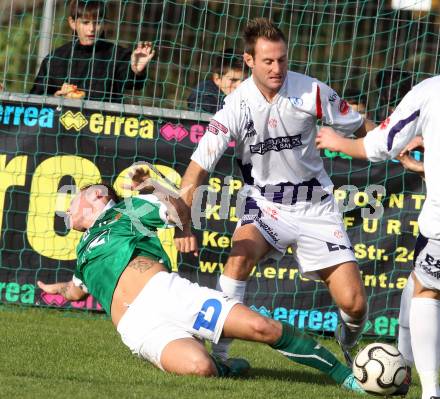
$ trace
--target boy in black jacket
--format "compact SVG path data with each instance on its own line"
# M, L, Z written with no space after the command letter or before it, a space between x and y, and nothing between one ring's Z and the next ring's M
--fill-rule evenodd
M84 99L117 102L121 102L123 98L123 92L128 89L141 89L146 77L145 70L147 65L155 54L151 42L140 42L133 52L127 49L103 40L103 25L105 13L105 3L100 0L71 0L68 22L74 34L72 42L66 44L52 51L43 61L30 93L71 97L70 92L83 93Z

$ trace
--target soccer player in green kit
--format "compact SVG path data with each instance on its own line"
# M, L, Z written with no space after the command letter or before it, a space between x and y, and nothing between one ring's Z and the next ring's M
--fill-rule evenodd
M154 194L141 195L120 200L110 186L97 184L82 188L75 196L67 212L69 227L84 233L77 247L77 266L71 281L48 284L39 281L38 286L45 292L62 295L70 301L80 300L90 293L97 299L110 316L124 343L136 355L165 371L181 375L220 376L231 376L240 375L250 367L244 359L230 359L223 361L211 356L200 339L217 342L221 336L265 343L291 360L320 370L346 389L363 393L353 376L351 370L337 360L335 356L302 331L289 324L273 320L257 313L220 292L193 283L170 271L170 262L156 234L158 228L188 223L187 208L177 195L172 195L151 179L139 168L133 175L133 190L141 186L150 193L155 186Z

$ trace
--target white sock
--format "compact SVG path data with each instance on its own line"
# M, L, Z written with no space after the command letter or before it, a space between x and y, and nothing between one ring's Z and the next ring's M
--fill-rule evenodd
M410 318L410 310L414 287L414 283L412 277L410 276L401 296L399 319L398 349L402 354L406 362L407 366L412 367L414 366L414 359L411 345Z
M406 365L410 367L414 367L414 360L411 343L411 337L410 328L399 325L398 342L398 349L402 355L405 360Z
M247 282L233 279L224 275L221 275L217 283L216 289L223 292L229 297L237 300L243 302ZM233 339L225 338L221 338L217 344L212 344L212 354L224 360L228 359L229 348Z
M224 275L221 275L218 280L217 284L216 289L225 293L229 297L238 300L239 302L243 302L247 283L246 281L236 280L231 278Z
M352 317L343 311L344 310L339 309L340 315L342 322L342 336L339 338L344 346L351 348L355 345L359 337L362 332L367 320L368 316L368 309L364 316L361 320L357 320Z
M440 396L439 380L438 376L440 365L440 357L438 351L440 347L440 331L439 327L440 321L440 301L434 299L417 297L412 299L411 303L410 318L411 342L416 368L419 375L422 387L422 399L429 399L433 396Z

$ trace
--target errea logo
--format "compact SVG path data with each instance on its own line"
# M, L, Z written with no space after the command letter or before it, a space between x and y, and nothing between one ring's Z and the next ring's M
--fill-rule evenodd
M78 132L88 124L87 120L81 112L78 112L74 114L73 112L69 110L60 117L60 122L64 127L67 130L73 129L77 131Z

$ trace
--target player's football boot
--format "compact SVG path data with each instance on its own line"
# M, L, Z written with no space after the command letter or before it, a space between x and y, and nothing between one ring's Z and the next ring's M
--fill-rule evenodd
M242 377L247 375L251 367L249 362L246 359L242 358L229 358L224 362L229 368L230 372L229 376L232 377Z
M398 396L405 397L407 394L412 381L411 368L412 367L407 367L407 373L405 378L403 382L396 391L392 394L389 396Z
M337 325L337 327L334 334L335 338L343 353L347 366L351 368L353 364L354 353L355 353L357 348L356 341L353 343L350 342L350 346L345 343L346 342L345 338L345 334L347 330L346 327L345 329L342 323Z
M240 358L230 358L226 360L223 360L218 357L211 355L211 356L216 366L218 373L218 377L230 377L234 378L241 377L245 376L251 368L249 363L246 359Z
M349 374L342 384L342 387L347 390L358 393L359 394L365 395L366 393L354 376L353 374Z

